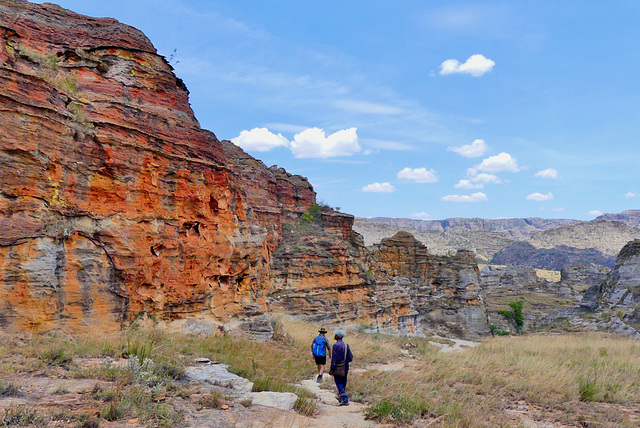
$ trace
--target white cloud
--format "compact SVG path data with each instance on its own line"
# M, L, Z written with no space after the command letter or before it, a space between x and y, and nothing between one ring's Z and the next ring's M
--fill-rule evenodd
M407 167L397 173L397 178L401 179L414 181L418 183L434 183L439 180L436 171L432 169L427 170L426 168L416 168L414 169Z
M480 189L484 188L484 184L482 183L473 183L471 180L467 179L460 179L458 183L454 185L455 188L470 189Z
M357 128L351 128L333 133L327 137L323 129L313 127L294 135L294 139L290 144L290 149L296 158L327 158L341 156L349 156L360 151L360 146L358 142L357 132Z
M629 192L624 195L625 198L631 198L640 197L640 194L638 194L633 192Z
M540 201L544 201L553 200L554 198L552 193L550 192L546 194L538 193L540 192L534 192L536 193L529 194L526 198L527 200Z
M500 178L493 174L485 173L479 173L471 179L473 182L480 183L488 184L489 183L500 184L504 182L500 179Z
M348 111L358 113L381 115L396 115L404 113L404 110L390 105L376 103L364 101L350 100L338 100L333 103L338 108Z
M517 159L512 157L507 153L503 152L499 154L485 159L480 164L475 166L474 169L482 171L489 173L508 172L518 172L522 169L518 166Z
M277 135L271 132L266 128L253 128L251 131L243 130L238 137L232 139L232 142L247 151L257 151L261 152L268 151L280 146L289 147L289 140L278 133Z
M491 183L496 184L500 184L504 182L500 178L493 174L483 173L477 173L477 170L471 168L467 171L471 179L462 179L454 186L455 188L474 189L479 189L484 188L484 185Z
M410 218L421 219L428 219L432 217L431 214L429 214L425 212L419 212L410 215Z
M478 157L483 155L487 151L488 147L485 141L481 139L476 139L470 144L457 147L449 147L447 150L455 152L459 154L464 157Z
M552 209L553 211L560 212L565 210L565 208L563 207L556 207Z
M544 170L539 171L534 175L537 177L555 179L559 178L558 177L558 173L557 169L549 168Z
M443 75L458 73L469 74L475 77L479 77L491 70L496 63L492 60L487 58L480 54L476 54L469 57L462 65L457 59L448 59L442 62L440 66L440 74Z
M588 212L588 215L593 216L601 216L603 213L601 211L597 210L592 210Z
M395 190L394 186L387 182L381 183L376 183L378 182L370 184L369 184L363 187L362 191L366 192L379 193L391 193L395 191Z
M487 197L484 193L480 192L476 192L471 195L448 195L441 198L442 201L455 202L477 202L488 201Z

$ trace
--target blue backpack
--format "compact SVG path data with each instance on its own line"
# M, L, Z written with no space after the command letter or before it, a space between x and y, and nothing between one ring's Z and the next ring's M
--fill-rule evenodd
M325 341L325 337L319 336L317 336L314 340L312 351L313 355L317 357L321 357L326 356Z

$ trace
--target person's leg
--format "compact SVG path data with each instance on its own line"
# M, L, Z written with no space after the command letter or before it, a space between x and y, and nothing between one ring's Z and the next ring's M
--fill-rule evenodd
M346 377L334 376L334 378L338 392L338 398L340 402L341 405L348 405L348 397L345 389L347 380Z

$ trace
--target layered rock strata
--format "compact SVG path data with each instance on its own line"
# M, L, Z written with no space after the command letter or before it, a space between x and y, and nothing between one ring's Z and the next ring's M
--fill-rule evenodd
M142 33L113 19L85 17L51 4L38 5L16 0L1 0L0 7L0 323L4 330L42 331L59 327L72 332L89 329L114 330L146 312L163 322L208 335L234 328L265 338L271 334L270 314L279 310L322 322L369 323L385 330L415 332L424 326L471 337L488 333L473 255L464 251L453 257L432 256L412 237L401 235L369 252L353 229L353 216L316 205L316 193L306 179L276 167L269 168L228 141L219 141L213 133L200 128L190 107L186 87Z
M371 256L374 261L371 265L375 276L379 282L388 284L407 294L412 307L416 312L416 321L428 329L442 334L473 338L488 334L489 330L485 306L482 295L482 288L477 265L473 253L461 249L454 257L431 255L427 248L411 234L406 232L398 232L393 237L384 239L372 249Z
M37 331L57 326L77 330L91 325L112 330L144 310L166 320L198 316L223 324L235 317L246 317L266 313L265 291L269 284L270 253L278 244L287 193L279 194L281 178L253 159L232 156L241 150L220 143L213 133L200 129L189 105L187 89L142 33L113 19L81 16L51 4L37 5L21 1L4 0L0 5L0 106L2 116L0 148L0 321L4 326ZM311 187L306 183L306 206L314 202ZM250 178L260 183L251 187Z

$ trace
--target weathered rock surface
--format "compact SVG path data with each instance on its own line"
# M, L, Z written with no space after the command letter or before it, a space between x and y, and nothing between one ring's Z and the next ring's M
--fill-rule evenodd
M511 311L510 303L522 300L524 321L522 331L531 331L564 317L581 299L581 294L572 288L569 284L561 282L557 283L538 278L535 268L523 266L486 266L480 271L489 320L498 330L515 331L515 326L497 311Z
M611 271L605 280L593 285L586 293L580 305L584 310L593 311L609 316L614 316L636 329L640 329L640 240L633 240L623 247L618 256L615 267Z
M144 310L166 321L196 316L222 326L236 319L244 320L267 313L266 292L269 286L271 255L279 243L284 211L299 212L315 202L315 193L305 179L270 170L230 143L222 143L210 132L200 129L188 102L188 91L142 32L111 19L84 17L51 4L37 5L21 1L5 0L0 5L0 106L2 117L0 137L0 322L4 327L38 331L56 326L76 330L91 326L114 329Z
M416 320L432 331L463 337L476 337L488 334L489 330L486 315L486 308L482 299L480 278L473 253L461 250L453 257L431 255L425 246L412 235L406 232L398 232L393 237L384 239L380 244L374 245L371 255L376 264L371 264L375 275L381 282L386 280L400 291L407 294L411 302L411 306L417 313Z
M456 265L431 256L429 271L410 280L423 281L418 288L406 286L379 267L353 228L353 216L318 207L314 190L307 180L274 166L269 168L230 142L218 140L214 134L200 128L189 105L187 89L142 33L113 19L85 17L51 4L38 5L14 0L0 2L0 185L0 324L7 330L40 331L57 327L76 332L87 328L118 329L141 313L149 313L162 322L199 334L214 334L233 328L260 339L273 334L269 313L282 310L310 319L345 323L368 322L389 330L416 331L417 309L428 308L431 320L442 319L466 328L474 320L460 318L459 304L478 312L477 273L468 258ZM438 305L428 305L428 299L438 299Z

